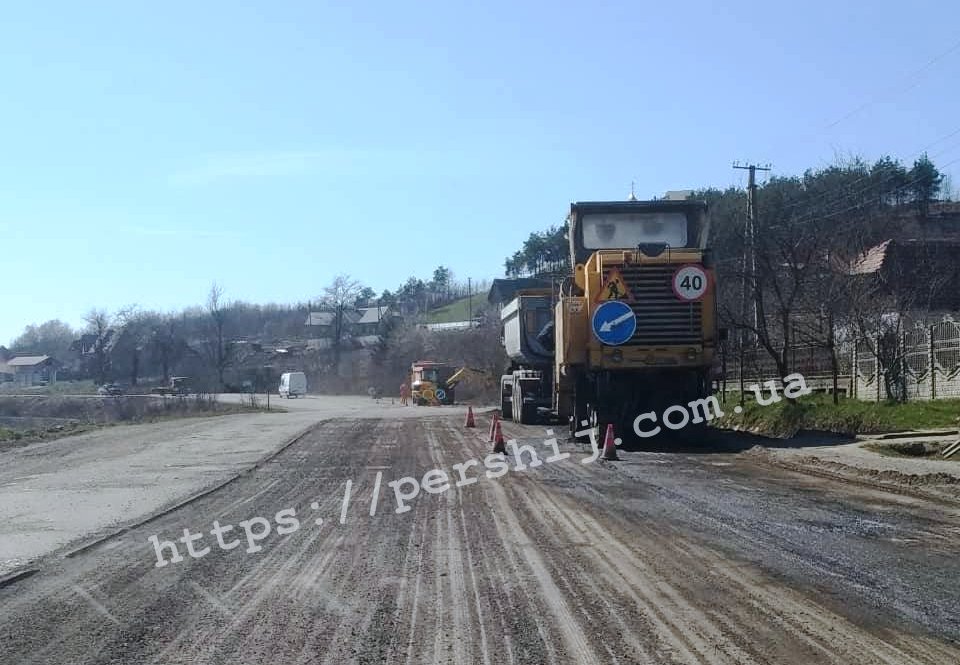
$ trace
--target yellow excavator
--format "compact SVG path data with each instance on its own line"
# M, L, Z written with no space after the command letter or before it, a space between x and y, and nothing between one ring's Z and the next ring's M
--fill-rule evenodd
M411 367L411 395L413 403L421 406L425 405L434 406L454 404L455 398L455 387L466 378L473 377L490 378L489 372L475 369L465 366L455 370L449 363L422 360L413 363Z

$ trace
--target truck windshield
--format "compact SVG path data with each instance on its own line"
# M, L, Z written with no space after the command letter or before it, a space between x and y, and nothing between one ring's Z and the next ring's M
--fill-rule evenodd
M637 213L595 214L583 215L582 222L584 247L588 249L608 249L631 248L644 243L665 243L674 248L687 246L687 221L685 213L673 212L643 212Z

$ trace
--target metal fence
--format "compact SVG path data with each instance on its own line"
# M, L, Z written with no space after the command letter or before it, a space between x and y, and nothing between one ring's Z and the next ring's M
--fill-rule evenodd
M951 321L944 321L928 326L907 330L898 335L890 334L870 339L859 339L855 347L853 362L855 373L852 385L853 397L868 401L879 401L890 398L902 400L927 400L960 397L960 325Z
M903 401L960 398L960 324L952 321L942 321L934 324L878 336L872 339L858 339L855 344L841 344L837 346L836 388L838 392L865 401L899 400ZM774 362L765 349L749 348L744 350L742 358L736 349L730 349L720 358L723 366L716 388L721 391L734 392L745 386L772 380L782 383ZM834 388L834 372L830 349L823 346L796 346L790 349L788 356L789 371L802 374L807 386L817 392L832 392Z
M748 348L743 350L742 359L740 352L735 349L728 350L722 360L724 368L718 390L730 392L739 391L741 387L741 375L743 379L743 384L748 390L750 385L773 379L780 386L783 384L775 363L766 350L761 348ZM802 373L806 386L818 392L832 392L834 388L834 367L831 349L824 346L795 345L788 352L788 364L790 372ZM837 391L848 395L850 389L851 367L851 352L847 349L840 346L837 350Z

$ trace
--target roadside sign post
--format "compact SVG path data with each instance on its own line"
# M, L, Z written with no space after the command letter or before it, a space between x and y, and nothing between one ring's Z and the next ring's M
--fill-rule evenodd
M270 411L270 401L272 365L266 365L263 367L264 373L264 387L266 395L267 406L267 410Z

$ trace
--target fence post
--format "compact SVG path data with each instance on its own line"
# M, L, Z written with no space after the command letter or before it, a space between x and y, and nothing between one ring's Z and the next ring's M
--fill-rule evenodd
M929 370L930 380L930 400L936 400L936 369L934 347L934 335L935 325L930 325L928 333Z
M744 345L741 333L741 338L740 347L738 355L739 375L739 403L742 407L745 402L744 368Z
M905 402L909 401L908 374L907 375L908 365L906 355L906 332L901 330L899 339L900 371L900 378L903 401Z
M722 369L722 378L721 399L723 404L726 404L727 394L727 365L726 342L721 342L720 349Z
M876 391L876 400L879 404L881 400L881 388L880 390L881 379L880 344L881 340L879 333L876 339L875 356Z
M858 365L858 340L854 338L853 346L851 374L851 384L849 388L849 396L854 399L857 399L858 395L859 363Z

